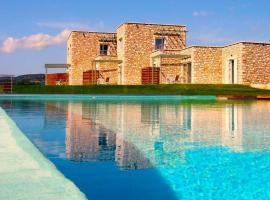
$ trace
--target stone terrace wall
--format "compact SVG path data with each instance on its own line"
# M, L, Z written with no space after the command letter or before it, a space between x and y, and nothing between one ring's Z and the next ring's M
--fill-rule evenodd
M243 64L242 68L243 72L243 84L260 84L265 85L270 84L270 44L248 43L243 43Z
M161 78L160 82L161 84L176 83L181 83L181 81L183 81L182 77L183 71L182 73L183 68L180 62L180 59L178 58L162 58L161 61ZM179 75L179 80L177 81L175 80L177 75L178 77Z
M201 84L221 84L222 82L222 76L223 76L221 64L222 62L222 49L217 47L193 47L193 57L191 58L192 62L192 83Z
M83 72L92 69L92 62L100 53L100 42L99 40L104 37L111 37L117 35L114 33L106 33L84 32L72 32L68 40L68 55L67 60L70 65L71 63L71 67L69 69L69 84L72 85L82 85L83 83ZM109 50L110 48L110 43L109 45ZM110 55L110 50L109 53Z
M105 82L107 78L110 79L108 80L110 81L105 84L116 85L118 82L118 63L116 62L101 62L98 67L100 74L101 77Z
M228 68L228 61L231 59L233 59L237 61L237 65L238 75L237 80L239 84L241 84L243 83L242 70L242 59L243 44L241 43L237 43L239 44L228 45L230 46L225 46L222 50L222 63L223 79L222 81L225 85L226 81L226 76L227 76L226 72L226 68Z
M141 69L147 67L151 66L150 55L154 51L155 43L155 33L162 30L172 30L172 29L184 31L187 30L185 26L162 25L148 24L128 23L121 25L118 29L118 33L122 33L120 37L118 34L118 38L121 37L123 44L120 44L124 47L117 53L121 53L122 57L124 57L123 64L123 70L125 78L123 84L133 84L131 85L141 84ZM183 49L186 45L186 32L182 32L178 39L179 39L177 43L178 49ZM165 46L171 46L171 44L165 42Z

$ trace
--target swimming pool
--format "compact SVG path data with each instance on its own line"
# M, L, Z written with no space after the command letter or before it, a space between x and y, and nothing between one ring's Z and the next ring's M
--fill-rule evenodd
M161 100L157 99L135 97L130 99L90 98L76 98L71 100L67 97L59 99L38 97L40 98L7 98L0 100L0 106L4 109L26 135L47 158L90 199L174 199L270 199L270 193L270 127L269 119L270 113L270 101L218 101L213 98L180 99L176 98L171 99L165 98Z

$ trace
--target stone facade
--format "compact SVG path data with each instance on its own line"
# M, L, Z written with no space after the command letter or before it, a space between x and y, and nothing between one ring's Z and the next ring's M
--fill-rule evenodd
M244 47L243 48L243 61L242 59L243 64L242 68L243 72L243 84L254 84L269 85L270 83L270 44L248 43L243 43Z
M124 23L118 27L116 33L81 32L73 31L70 35L67 45L67 61L70 66L68 70L70 85L83 85L83 72L94 70L98 71L99 75L99 79L96 83L103 84L137 85L142 84L142 69L150 67L160 67L159 79L159 83L164 84L183 83L206 84L237 84L254 85L260 87L270 87L270 48L270 44L265 43L241 42L221 47L195 46L186 48L186 27L179 25L147 24L139 23ZM162 43L162 48L157 47L157 40ZM103 53L101 45L106 47L106 54Z
M236 80L235 84L236 83L242 84L242 78L243 80L242 71L242 60L243 60L242 56L243 48L243 44L241 43L236 43L238 44L234 44L226 46L222 49L222 70L223 74L222 83L227 84L231 83L230 82L228 79L228 70L229 60L233 59L235 62L236 67L237 65Z
M190 63L192 67L192 83L201 84L236 84L255 85L259 86L264 87L270 84L270 76L267 75L270 73L270 44L263 43L241 42L222 47L195 46L182 50L180 54L182 56L181 60L182 64ZM233 67L229 65L232 60L233 62Z
M67 45L68 50L67 57L67 62L72 66L68 69L69 77L69 85L83 85L83 72L90 70L98 69L98 64L93 63L100 55L100 44L105 43L100 41L104 38L111 38L116 37L116 33L106 33L84 32L77 32L75 31L70 34ZM117 55L116 51L116 47L110 42L106 42L109 46L108 51L108 56L115 57ZM107 64L109 69L115 68L115 62ZM102 65L100 70L103 70Z
M190 48L183 50L182 53L183 57L182 62L182 64L189 63L191 63L191 83L201 84L205 83L220 84L222 83L222 73L221 64L222 62L221 57L222 53L222 49L218 47L207 47L195 46Z
M68 40L68 56L67 61L71 66L68 70L70 80L69 85L79 85L83 84L83 72L90 70L99 70L100 76L103 81L109 80L108 84L118 84L135 85L141 84L142 79L141 77L142 69L151 66L151 55L155 50L155 39L160 38L164 39L164 50L180 50L186 48L186 27L178 25L146 24L140 23L125 23L117 28L117 33L106 33L84 32L72 32ZM179 65L180 61L170 60L163 61L164 65L164 74L169 77L179 74L180 65ZM111 38L116 37L115 44L107 40L109 55L104 56L100 56L100 45L103 38ZM164 79L163 83L169 82ZM110 52L111 48L115 51ZM175 67L177 62L178 66Z
M222 55L222 65L224 76L223 83L228 83L228 69L227 71L228 65L228 60L234 60L236 69L235 72L237 75L237 79L235 83L249 85L270 85L270 78L268 74L270 73L270 44L262 43L244 42L240 42L242 43L238 43L224 47Z
M122 25L118 29L117 33L118 39L118 47L119 57L123 62L122 66L124 77L123 84L141 84L141 72L142 68L149 67L151 66L151 55L155 50L155 38L163 38L165 42L164 43L164 50L180 50L186 47L186 26L170 25L146 24L131 23L127 23Z

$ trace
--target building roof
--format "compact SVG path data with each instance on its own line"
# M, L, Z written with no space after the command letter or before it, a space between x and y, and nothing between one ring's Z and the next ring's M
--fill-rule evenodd
M222 47L234 46L232 45L243 44L248 44L263 45L270 45L270 43L269 42L265 42L251 41L238 41L240 42L236 42L228 45L226 45Z
M222 46L218 46L202 45L193 45L188 47L184 49L183 50L191 48L222 48L231 46L241 44L247 44L262 45L270 45L270 41L269 43L265 42L261 42L247 41L238 41L240 42L236 42Z
M135 24L142 25L146 25L161 26L167 26L182 27L188 27L185 25L171 24L154 23L150 23L138 22L125 22L121 24L117 27L117 29L122 26L126 24L130 25L129 24L133 25L131 24L135 25L133 24L137 25Z
M69 39L72 33L78 33L85 34L83 33L88 34L108 34L115 35L118 33L114 32L105 32L91 31L78 31L74 30L72 31L71 31L68 37L68 39Z

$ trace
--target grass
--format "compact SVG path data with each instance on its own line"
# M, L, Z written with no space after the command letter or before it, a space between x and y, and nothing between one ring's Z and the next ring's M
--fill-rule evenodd
M248 86L238 85L223 85L201 84L177 84L175 85L136 85L129 86L111 85L77 86L51 86L29 85L15 85L12 91L16 94L86 94L109 95L251 95L249 96L258 95L270 95L270 90L265 90L252 88Z

